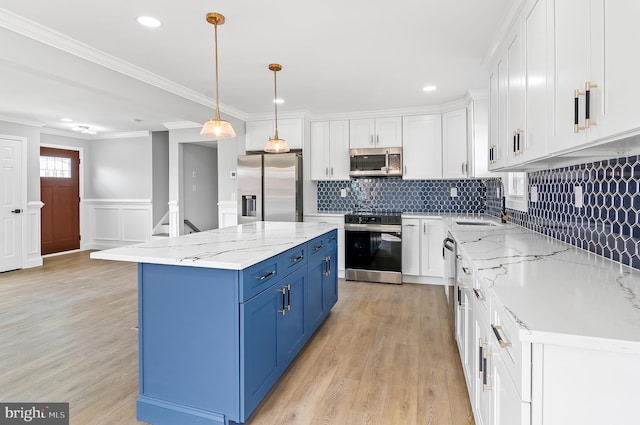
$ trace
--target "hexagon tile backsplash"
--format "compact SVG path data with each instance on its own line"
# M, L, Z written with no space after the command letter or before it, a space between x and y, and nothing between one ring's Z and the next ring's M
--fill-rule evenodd
M640 156L631 156L548 170L529 172L528 177L528 200L533 185L537 188L538 202L528 202L528 212L506 209L511 222L640 270ZM501 184L500 178L453 180L420 180L412 181L395 178L318 182L318 211L349 211L360 209L383 212L398 211L407 212L486 213L500 218L501 200L494 195ZM582 188L582 207L576 206L575 193L576 185ZM451 197L451 187L456 187L458 196ZM340 197L340 189L346 189L347 197Z
M640 270L640 155L601 161L556 169L532 172L528 174L528 193L530 198L531 187L536 186L538 194L538 202L528 202L529 212L524 213L510 209L506 211L514 223ZM487 198L487 212L492 215L499 216L499 210L495 201ZM582 207L576 206L575 191L576 185L582 189ZM495 193L496 181L487 181L488 193Z
M370 210L376 212L416 212L459 213L485 213L485 194L486 188L480 179L446 180L404 180L400 178L371 178L369 179L355 179L347 181L319 181L317 187L317 208L320 212L337 211ZM341 190L346 190L346 197L341 197ZM452 188L455 188L455 196L452 196Z

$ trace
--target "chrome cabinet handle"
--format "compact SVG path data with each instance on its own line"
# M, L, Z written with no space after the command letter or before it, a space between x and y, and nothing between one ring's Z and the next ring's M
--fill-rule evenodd
M475 289L475 287L473 290L476 297L479 301L485 301L485 297L484 296L479 289Z
M304 257L304 255L300 255L298 256L290 259L290 261L293 263L295 263L303 259Z
M472 274L470 270L466 267L463 266L461 267L465 275L470 275Z
M503 328L500 326L498 326L491 324L491 327L501 348L505 348L513 346L511 342L506 342L502 337L499 331Z
M284 287L278 290L278 292L280 292L282 296L281 299L282 310L278 310L277 309L278 313L280 313L284 316L285 315L287 310L286 309L286 287Z
M319 245L318 245L312 248L313 252L316 252L320 250L321 248L322 250L323 245L321 244Z
M275 269L274 271L270 271L270 272L264 275L263 275L256 278L261 281L264 280L269 277L276 274L276 273Z

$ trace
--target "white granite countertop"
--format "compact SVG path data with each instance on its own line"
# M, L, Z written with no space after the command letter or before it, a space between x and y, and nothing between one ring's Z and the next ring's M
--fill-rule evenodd
M134 262L211 268L241 270L274 256L336 228L335 225L324 223L282 222L257 222L196 233L187 235L101 251L93 252L90 258Z
M500 224L498 219L484 216L483 220L495 222L498 226L462 226L454 223L464 217L444 217L450 231L458 243L458 250L473 263L474 269L498 298L500 302L521 327L520 338L524 341L574 345L640 354L640 271L631 268L557 240L512 224Z

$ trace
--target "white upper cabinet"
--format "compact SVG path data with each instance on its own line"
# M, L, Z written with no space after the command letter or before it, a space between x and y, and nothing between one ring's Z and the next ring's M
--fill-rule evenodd
M591 113L601 120L593 129L597 138L618 137L637 132L640 128L640 114L638 114L638 101L640 97L640 86L637 79L640 74L640 61L634 51L640 44L640 33L637 28L640 11L640 1L591 0L591 23L592 27L591 50L593 68L591 77L595 83L601 82L592 92Z
M556 78L553 82L553 107L555 111L555 118L552 122L552 133L548 143L549 152L553 153L574 148L587 143L589 130L578 129L585 126L584 119L585 96L579 94L576 98L576 92L584 93L585 83L590 81L597 83L591 76L590 51L591 25L590 0L549 0L553 5L553 9L555 25L551 34L554 39L554 50L548 53L553 65L553 74ZM623 2L627 4L632 2Z
M438 179L442 178L442 147L441 114L429 114L431 115L408 116L403 117L402 125L403 131L403 179Z
M503 67L501 66L502 58L499 58L496 64L491 71L489 81L489 131L488 154L488 169L492 171L500 168L504 166L502 159L504 153L502 153L504 145L502 138L501 126L505 118L501 112L500 107L502 106L501 99L500 73L503 71Z
M311 122L311 180L349 180L349 122L345 120L344 121L316 122Z
M516 23L515 28L508 37L506 46L507 80L507 136L510 141L507 159L507 164L519 162L518 156L522 155L524 144L524 76L523 53L523 46L521 26Z
M547 0L530 0L525 10L522 21L525 44L524 49L525 54L524 61L526 65L524 87L525 111L525 130L522 141L521 154L523 161L528 161L544 157L547 152L546 142L547 138L547 124L553 117L549 114L550 108L547 69L547 52L552 46L547 37L548 32L547 23Z
M257 121L250 121L246 122L245 150L250 151L262 151L270 137L273 138L275 134L275 120L259 120ZM291 149L302 149L303 145L303 120L298 118L292 118L288 119L278 119L278 132L280 138L285 140Z
M548 56L555 78L553 82L553 109L556 115L551 122L552 128L548 148L550 153L567 152L591 145L623 138L637 133L640 129L640 117L637 113L637 100L640 95L640 86L636 83L640 70L640 62L629 50L630 46L637 46L640 42L640 33L635 29L640 11L640 3L635 1L575 0L548 0L552 8L553 24L549 24L549 35L553 41L553 49L549 49Z
M353 148L402 147L402 117L385 117L387 118L365 119L350 120L350 147Z
M467 109L462 109L442 114L442 156L443 178L465 178L469 176L469 165L467 151Z

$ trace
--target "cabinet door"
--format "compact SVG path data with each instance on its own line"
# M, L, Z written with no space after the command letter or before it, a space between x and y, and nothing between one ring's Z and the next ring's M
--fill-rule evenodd
M323 256L317 256L309 260L308 265L308 273L305 292L305 304L307 319L306 318L307 328L307 332L312 333L315 328L320 324L324 316L323 301L323 274L325 271L325 262Z
M349 121L345 120L341 121L331 121L329 132L330 148L329 175L332 180L349 180L350 163L349 152Z
M494 67L490 75L489 82L489 149L488 156L489 158L488 169L491 170L499 169L503 165L501 161L501 155L503 143L501 141L501 133L500 129L502 117L500 113L500 73L501 69L500 65L501 61L499 60Z
M477 378L475 381L474 396L475 417L477 425L491 425L495 423L492 421L493 405L493 395L490 385L492 378L493 359L488 340L489 324L487 319L476 317L474 318L477 353Z
M420 219L402 219L402 273L404 274L417 276L420 275Z
M608 137L640 128L640 118L637 112L640 89L637 79L640 74L640 62L635 54L630 53L630 46L638 46L640 42L640 34L637 29L638 18L640 14L640 1L613 1L591 0L592 17L591 56L592 78L599 87L592 90L592 100L591 113L598 124L591 128L592 138Z
M323 296L323 309L326 315L337 301L338 297L338 286L337 271L338 267L337 254L337 249L333 249L328 249L325 259L325 271L323 274L322 284Z
M555 113L555 118L552 122L552 131L550 135L548 146L549 154L577 147L587 142L587 134L584 130L574 134L574 94L575 90L584 91L585 82L590 80L589 70L590 66L589 38L590 34L590 8L585 0L552 0L555 25L550 29L554 42L554 49L549 51L549 59L552 63L553 73L555 79L553 85L553 109ZM580 96L580 111L584 112L584 96ZM580 125L585 126L582 119Z
M302 119L296 118L291 118L289 119L284 119L278 120L278 127L279 137L287 142L289 148L294 149L303 149L303 124Z
M444 261L442 257L442 241L445 236L444 223L439 219L421 219L420 224L420 274L424 276L444 277Z
M350 120L349 125L349 140L350 148L371 148L375 147L375 119L359 119L357 120Z
M490 385L490 389L493 399L493 409L492 414L494 425L530 425L531 421L530 404L522 401L517 389L513 382L509 373L501 356L498 352L497 346L491 343L490 348L495 355L493 356L490 368L489 375L491 381Z
M467 178L469 168L467 154L467 125L466 108L446 113L442 115L442 146L443 178Z
M262 151L264 148L269 138L274 136L274 122L270 120L263 120L259 121L250 121L246 123L246 131L245 140L246 138L245 149L248 151Z
M526 65L525 76L525 102L526 132L524 133L522 160L526 161L533 160L543 157L546 153L546 124L553 118L548 114L547 69L547 48L551 47L546 43L547 27L547 0L529 0L523 19L523 28L525 39L525 61Z
M243 364L244 411L247 417L257 405L267 392L277 377L278 369L278 328L281 315L278 311L283 309L283 296L280 285L276 284L266 290L245 303L240 304L242 337L241 345L242 349L241 360Z
M307 276L307 269L301 268L284 278L278 286L286 289L285 298L285 314L278 316L279 320L278 335L277 341L278 345L278 360L280 370L287 366L302 346L305 335L305 315L304 294L305 280Z
M409 180L414 179L438 179L442 178L442 126L440 113L431 115L409 116L403 117L403 163L404 167L403 174L403 179Z
M524 121L523 117L524 99L524 75L523 54L522 35L520 26L517 21L514 29L507 40L506 50L508 94L507 99L508 103L507 110L507 121L508 135L511 139L507 163L512 164L521 162L520 156L524 147Z
M330 122L312 122L310 126L311 130L310 150L311 156L311 180L328 180L330 177Z
M402 117L389 117L387 118L379 118L375 120L375 137L376 147L402 147Z

